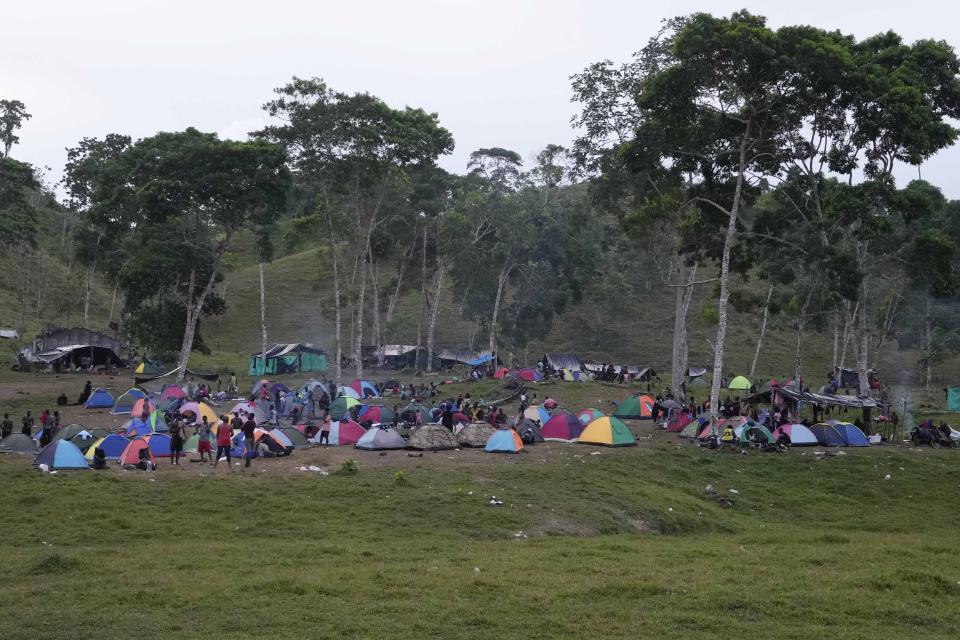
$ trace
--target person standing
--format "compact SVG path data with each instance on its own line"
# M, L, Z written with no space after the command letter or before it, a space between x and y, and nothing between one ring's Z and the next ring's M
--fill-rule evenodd
M331 424L332 420L328 412L327 414L323 419L322 425L320 433L319 444L329 446L329 436L331 428Z
M271 404L269 408L269 417L268 421L271 426L276 426L278 423L278 417L276 408L274 404Z
M453 412L451 407L448 402L443 405L443 410L441 418L441 424L452 433L454 425Z
M77 404L82 406L89 399L92 392L92 388L91 381L87 380L85 384L79 397Z
M47 409L45 409L40 416L40 430L39 444L41 448L46 446L51 442L53 429L52 428L52 417Z
M172 465L178 465L183 451L185 436L185 428L183 418L178 415L173 421L170 426L171 448L171 461Z
M249 467L252 456L255 454L255 435L256 423L252 413L247 415L247 420L243 423L244 445L245 467Z
M4 420L0 424L0 437L5 438L11 435L13 428L13 421L10 419L9 414L4 413Z
M21 433L28 436L32 436L32 432L35 422L30 410L27 410L25 415L22 418L22 424Z
M213 463L214 469L222 457L226 457L228 469L231 469L231 454L230 454L232 442L233 430L229 421L226 416L221 416L216 428L217 448L216 458Z
M210 443L211 427L206 416L204 415L200 424L197 426L195 431L198 437L198 451L201 463L205 461L205 453L209 461L213 465L212 454L212 447Z

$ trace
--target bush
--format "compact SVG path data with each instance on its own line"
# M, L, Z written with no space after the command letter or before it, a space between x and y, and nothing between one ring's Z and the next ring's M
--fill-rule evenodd
M358 466L356 461L352 458L343 462L340 468L336 473L338 475L356 475L358 471Z

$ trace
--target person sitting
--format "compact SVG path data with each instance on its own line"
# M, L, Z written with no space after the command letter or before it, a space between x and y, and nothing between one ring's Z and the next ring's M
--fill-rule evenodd
M105 469L107 460L105 453L101 447L96 447L94 451L93 460L93 468L99 470Z
M82 406L89 399L92 392L92 388L91 381L87 380L79 396L77 404Z
M732 447L735 442L735 433L733 428L729 424L724 427L720 440L721 447Z

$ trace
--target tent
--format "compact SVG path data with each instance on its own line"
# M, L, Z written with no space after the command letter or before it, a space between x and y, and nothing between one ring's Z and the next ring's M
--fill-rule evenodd
M527 368L518 371L516 375L518 379L528 382L538 382L542 380L542 375L537 371L533 369Z
M91 431L85 426L77 423L72 423L56 431L53 436L53 440L66 439L71 439L82 432L87 432Z
M264 412L259 403L252 401L243 401L236 404L230 409L229 413L232 414L239 412L242 418L246 419L246 414L251 413L254 415L254 419L258 424L266 422L269 417L269 412Z
M437 424L425 424L415 429L408 439L407 448L418 450L449 450L458 448L459 444L456 437L446 428Z
M584 428L584 424L576 417L563 413L559 413L548 420L541 429L542 436L545 440L549 440L569 442L577 439L580 435Z
M81 431L66 439L72 442L76 445L83 451L85 451L97 440L110 434L110 432L105 429L99 428L92 428L92 429Z
M745 416L739 415L737 416L733 416L729 418L720 419L718 422L718 427L722 428L729 426L735 429L751 421Z
M349 413L350 409L356 406L360 405L359 401L353 398L341 396L331 403L330 408L331 420L340 420Z
M124 414L130 414L134 406L139 399L146 397L145 393L139 389L132 388L120 396L116 401L110 413L115 415Z
M517 429L517 431L523 441L529 443L544 442L544 437L538 423L535 422L525 418Z
M350 383L349 387L357 393L359 398L376 397L380 396L380 392L374 384L373 382L366 380L361 380L357 379Z
M605 414L599 410L590 408L591 409L583 409L576 413L577 419L585 426L597 418L604 417Z
M523 442L518 434L512 429L497 429L489 438L485 446L485 451L491 453L517 453L525 448Z
M337 388L338 392L338 397L345 397L357 400L361 399L360 393L349 386L340 386Z
M680 433L680 437L693 439L697 438L703 424L700 420L695 420L690 422L684 427Z
M710 388L710 384L704 378L700 377L695 377L688 380L687 385L687 390L698 389L706 389Z
M171 457L171 440L170 436L166 434L154 433L138 438L144 440L147 444L152 454L156 457Z
M148 458L156 465L156 457L149 447L148 441L142 437L131 440L127 446L120 455L118 462L123 465L137 465L140 459L140 451L145 450Z
M467 425L457 433L457 440L461 447L482 447L486 446L487 442L496 430L493 426L485 422L475 422Z
M637 396L632 396L623 401L617 408L613 415L618 418L625 419L652 419L653 406L655 402L654 398L648 395L641 395Z
M183 449L185 453L197 453L199 448L200 436L196 433L195 433L185 441ZM216 439L216 435L211 432L208 436L208 441L211 446L211 453L215 453L217 449Z
M191 402L183 404L180 408L179 413L184 416L188 416L192 415L194 423L200 423L203 416L206 416L208 422L212 427L219 419L215 411L210 405L203 402Z
M960 412L960 386L955 386L947 388L947 409L952 412Z
M87 409L102 408L111 408L115 406L115 401L111 394L104 388L97 388L92 393L83 406Z
M309 344L299 343L281 343L272 345L265 353L259 352L250 355L248 363L248 375L253 376L257 375L317 371L325 371L327 365L325 352Z
M825 446L845 446L846 442L844 435L832 425L820 423L810 427L810 431L814 434L819 444Z
M274 428L271 433L275 434L279 432L289 441L292 447L297 448L304 448L309 446L309 442L304 435L295 428L291 427Z
M264 444L268 449L272 455L279 456L289 455L293 448L292 442L282 434L277 434L258 427L254 431L254 450L250 457L254 458L259 456L259 445ZM232 457L241 458L246 457L246 445L243 431L238 431L233 437L231 453Z
M85 457L88 461L92 461L94 457L94 453L97 448L102 448L107 459L118 459L130 441L119 434L110 434L105 437L98 439L89 446L86 451Z
M811 430L804 425L800 424L787 424L777 428L773 433L774 439L778 440L783 433L789 438L791 446L814 446L818 444L817 438Z
M164 386L159 398L160 400L177 399L181 399L186 398L186 394L180 385L172 384Z
M0 451L11 453L26 453L37 454L37 444L31 437L21 433L13 433L0 441Z
M52 442L42 449L36 457L34 463L35 465L46 464L51 470L70 469L89 469L88 463L83 454L77 446L68 440L58 440Z
M127 422L123 429L123 436L128 437L136 437L148 435L154 431L149 421L143 421L138 415Z
M406 446L406 442L400 434L392 428L372 427L365 432L355 445L356 448L367 450L381 450L402 449Z
M753 441L772 445L775 443L775 439L768 429L761 425L751 422L749 422L734 429L735 435L738 441L742 444L748 444L753 437Z
M142 416L145 411L148 415L156 411L155 405L151 402L149 398L144 397L137 400L134 404L130 413L134 416Z
M580 435L578 442L582 444L594 444L610 446L636 446L636 439L624 422L615 417L602 417L590 422Z
M494 379L503 379L510 371L505 367L500 367L495 371L494 375Z
M395 417L393 410L388 407L379 405L362 405L359 412L359 418L362 422L371 421L375 424L392 424Z
M329 446L344 446L355 445L366 432L361 425L351 420L343 420L338 422L332 422L329 437ZM320 434L318 432L311 441L315 443L320 443Z
M839 432L843 438L846 446L857 447L863 447L870 446L869 440L858 427L849 423L839 422L833 425Z
M433 420L431 407L421 403L411 403L401 410L399 418L403 422L413 424L420 423L425 424Z
M546 423L550 419L551 415L543 406L534 405L527 408L522 414L522 418L540 423L541 425Z
M735 376L729 383L727 388L731 390L749 391L752 385L750 381L746 377L742 376Z

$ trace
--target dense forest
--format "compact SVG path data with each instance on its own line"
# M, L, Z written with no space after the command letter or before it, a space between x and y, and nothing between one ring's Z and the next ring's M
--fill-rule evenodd
M907 43L893 31L862 39L809 26L769 27L761 16L740 12L724 18L700 13L672 20L627 62L599 61L572 75L572 144L548 144L527 164L517 151L493 145L475 150L461 175L436 165L455 145L439 114L387 105L372 94L339 92L319 78L293 78L264 100L271 124L238 142L193 129L136 139L121 133L73 142L60 184L50 185L41 170L16 160L17 132L30 113L17 99L0 100L0 210L3 216L2 322L25 332L53 323L116 328L140 351L186 364L193 351L264 349L269 339L311 339L319 325L339 379L342 361L362 377L361 347L402 343L422 346L426 371L441 346L493 349L507 359L526 359L528 348L556 345L613 359L636 357L639 342L657 341L655 364L678 381L692 363L713 368L712 407L735 346L737 373L759 374L773 335L780 365L789 339L789 375L819 380L830 365L857 368L865 395L867 374L892 352L910 352L916 380L931 388L935 367L960 351L957 280L960 204L919 178L924 160L956 142L960 112L960 62L948 43L929 40ZM303 329L310 319L291 324L292 315L317 317L308 336L271 334L277 325ZM256 342L218 340L226 324L243 325ZM899 165L917 166L918 180L897 185L893 171ZM296 259L296 274L270 281L271 270Z

